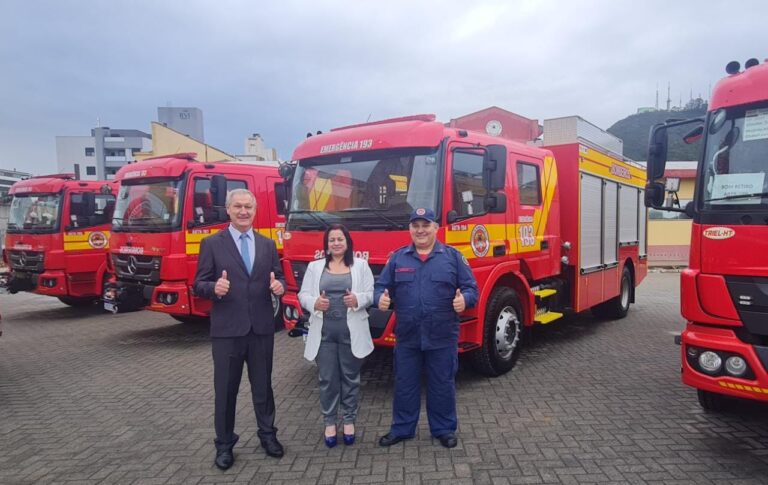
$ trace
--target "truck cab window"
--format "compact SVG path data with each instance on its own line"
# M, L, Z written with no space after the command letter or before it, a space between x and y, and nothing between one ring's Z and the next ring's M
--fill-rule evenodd
M211 179L203 178L196 178L194 184L193 201L193 214L194 222L199 225L216 224L226 222L228 218L225 213L223 215L214 207L212 195L210 191ZM240 180L227 180L226 190L229 192L235 189L247 189L247 182Z
M484 202L487 194L487 190L483 183L483 154L460 151L453 151L453 207L460 217L465 217L479 215L485 213Z
M91 214L84 201L82 193L73 193L70 197L69 223L72 228L84 228L111 223L115 205L115 196L110 194L96 194L94 210Z
M521 205L541 205L541 186L539 174L539 167L528 163L518 162L517 167L517 174L519 201Z

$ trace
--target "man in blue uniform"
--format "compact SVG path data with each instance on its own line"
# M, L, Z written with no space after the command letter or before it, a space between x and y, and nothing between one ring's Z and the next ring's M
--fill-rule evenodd
M427 414L431 433L444 447L452 448L457 445L456 431L457 425L455 387L455 376L458 366L459 313L475 305L478 298L477 284L466 259L454 248L435 241L438 228L433 209L418 208L411 214L409 228L413 243L394 252L387 263L375 285L374 303L382 310L388 310L393 303L397 320L394 356L395 392L393 407L393 418L390 432L379 439L380 446L390 446L414 436L420 411L421 377L423 370L427 378Z

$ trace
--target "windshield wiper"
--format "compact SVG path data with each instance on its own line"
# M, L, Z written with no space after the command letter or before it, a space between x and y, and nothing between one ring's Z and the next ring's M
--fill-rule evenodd
M705 203L708 202L726 200L732 200L745 198L768 197L768 192L762 192L758 193L737 194L716 198L703 200Z
M288 214L307 214L317 222L320 223L323 228L326 229L329 227L329 223L314 211L306 210L293 210Z
M404 229L403 224L396 221L386 216L379 210L368 208L348 208L339 212L364 212L371 213L388 223L390 227L397 229Z

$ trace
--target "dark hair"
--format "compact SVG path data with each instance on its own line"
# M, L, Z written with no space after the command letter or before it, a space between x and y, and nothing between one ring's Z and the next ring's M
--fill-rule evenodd
M326 230L324 234L323 245L326 258L325 268L328 268L329 264L332 259L329 249L328 240L330 232L334 230L339 230L343 233L347 243L347 248L344 254L343 261L347 267L351 267L354 262L353 241L347 228L341 224L331 224Z

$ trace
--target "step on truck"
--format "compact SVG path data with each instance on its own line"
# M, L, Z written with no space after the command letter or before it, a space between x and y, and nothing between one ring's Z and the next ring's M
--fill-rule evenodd
M295 150L292 164L281 167L281 173L291 180L291 196L285 237L284 267L288 289L283 299L286 327L304 326L308 309L302 309L296 296L309 261L323 257L322 233L330 223L342 223L350 230L356 255L367 259L377 278L392 251L411 242L408 229L410 212L419 207L434 208L440 225L437 239L458 249L468 260L479 284L479 305L461 314L458 352L466 353L480 373L500 376L513 367L522 347L524 333L535 324L550 324L569 312L591 311L597 315L614 318L624 317L635 297L635 288L647 274L646 241L646 210L642 204L646 171L620 156L621 141L576 116L546 121L543 129L547 146L534 146L436 123L434 115L418 115L345 127L307 138ZM394 312L371 308L369 322L375 345L394 346Z
M681 274L681 313L686 325L677 341L681 346L682 383L697 389L699 404L706 410L720 410L726 396L768 402L768 64L750 58L742 71L740 63L734 61L725 66L728 76L719 81L713 89L705 117L669 122L652 127L649 145L646 203L649 207L684 212L692 219L689 265ZM682 136L685 141L702 140L702 149L696 174L693 200L684 207L665 206L665 167L670 136Z
M209 316L211 301L195 296L192 288L196 272L201 239L228 227L230 221L225 208L226 193L241 188L251 190L257 200L254 228L261 234L274 240L281 253L285 216L285 185L276 166L245 164L226 162L207 163L196 161L194 153L183 153L148 159L124 166L115 175L120 184L111 232L109 258L114 277L104 292L104 308L113 312L143 309L166 313L182 323L204 320ZM275 300L275 318L279 321L279 301Z
M89 305L99 300L105 283L110 277L106 263L112 215L116 198L111 194L113 182L75 180L74 174L56 174L35 177L17 182L8 190L12 198L3 256L9 272L5 277L7 290L11 293L27 291L56 297L67 305Z

